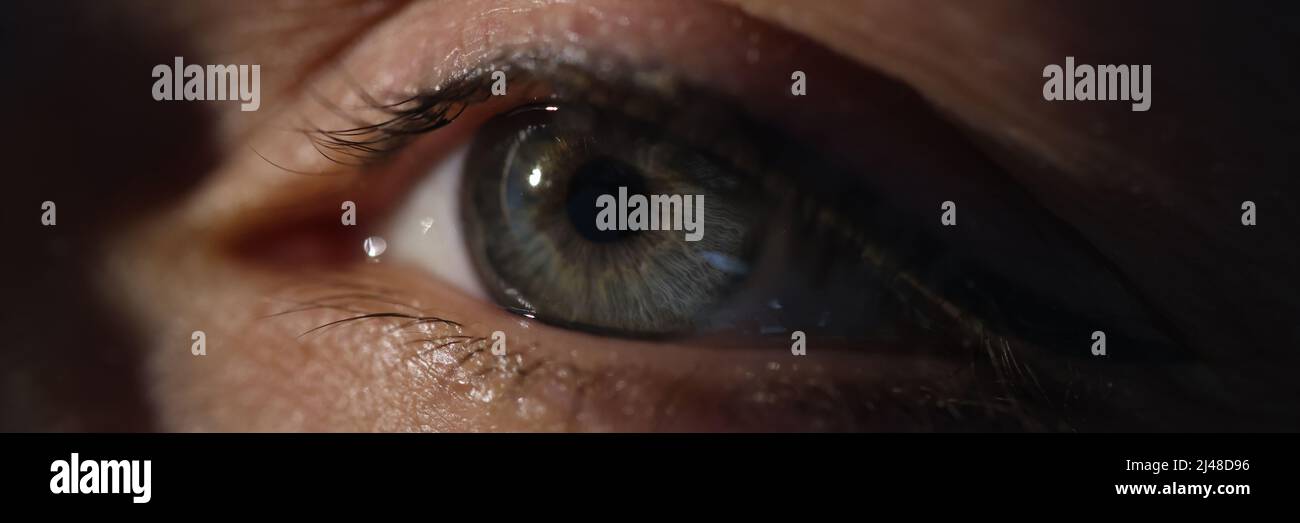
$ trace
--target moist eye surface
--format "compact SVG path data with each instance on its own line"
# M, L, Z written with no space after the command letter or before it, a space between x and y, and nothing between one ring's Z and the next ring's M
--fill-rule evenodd
M490 293L504 305L548 321L602 331L655 335L689 330L746 275L735 267L747 266L759 237L761 198L725 166L634 121L576 105L529 106L494 118L481 129L467 157L462 218L469 233L471 256ZM642 217L628 212L627 200L640 198ZM665 213L651 202L671 202ZM733 260L731 265L715 263L719 259Z

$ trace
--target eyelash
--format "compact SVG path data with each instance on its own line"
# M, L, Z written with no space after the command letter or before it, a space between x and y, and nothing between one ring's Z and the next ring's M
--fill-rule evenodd
M290 303L289 308L261 317L262 320L319 310L337 311L349 315L321 323L298 334L299 340L322 335L335 328L361 324L372 320L394 324L384 330L386 335L397 335L401 337L400 345L422 345L419 349L410 352L401 359L404 363L420 358L431 362L440 355L444 355L456 364L449 372L460 373L468 371L477 376L494 371L498 372L510 382L516 382L532 371L546 364L548 360L530 352L530 364L525 366L517 351L514 358L500 357L487 352L491 342L490 338L466 332L464 324L444 317L427 315L397 290L371 285L360 277L343 276L323 279L308 285L282 290L275 300Z
M525 99L530 102L578 100L593 106L612 109L652 127L671 122L669 130L688 136L687 145L723 156L724 161L739 168L748 168L775 159L756 155L789 147L754 147L752 151L744 150L722 132L746 134L743 139L765 145L788 146L788 137L752 119L746 111L724 97L678 80L667 68L651 64L634 65L612 58L588 59L598 66L558 59L542 51L517 49L500 53L489 64L467 71L408 97L388 96L396 101L383 102L358 87L357 94L365 105L361 112L378 112L380 119L368 124L363 115L330 105L331 110L357 126L332 130L311 126L301 130L325 157L337 163L347 163L329 153L337 153L370 165L398 152L416 136L431 133L450 125L469 108L493 98L494 73L503 73L510 99Z
M360 160L363 164L378 161L399 150L413 137L438 130L454 122L468 107L486 100L490 95L490 84L484 75L471 75L447 82L446 86L392 103L382 104L363 92L362 97L372 109L384 113L388 117L376 123L335 130L315 128L303 130L320 153L329 160L342 164L347 163L334 156L330 152Z
M624 93L646 91L646 86L626 81L637 71L656 70L654 66L633 67L620 62L603 62L605 74L598 77L581 65L558 61L546 53L513 49L488 62L504 65L484 66L464 73L436 87L390 103L382 103L366 92L358 93L369 109L384 116L377 122L336 130L313 128L304 131L321 154L335 163L347 164L330 152L357 160L363 165L380 162L402 150L411 139L449 126L471 106L490 100L494 71L504 72L511 90L520 90L536 104L535 88L543 84L550 88L551 98L564 99L563 91L585 89L584 96L591 98L593 89L602 88L595 96L603 99L606 106L621 107L639 96ZM665 99L655 110L639 112L661 121L688 121L717 120L693 118L698 107L723 107L724 130L751 131L744 138L761 145L755 148L760 155L767 151L781 151L775 157L756 158L747 151L723 153L728 164L765 165L788 165L790 156L797 156L800 163L808 163L811 156L788 153L805 149L789 146L789 139L749 119L743 111L712 95L663 79L672 77L666 74L650 74L661 82L654 90ZM802 187L800 208L811 238L826 235L816 243L826 248L823 256L832 257L850 245L859 256L867 250L881 252L865 240L866 234L854 227L853 220L837 220L836 207L843 201L875 200L859 190L844 190L850 177L828 173L843 173L842 168L818 168L824 175L819 187ZM887 258L872 262L897 274L890 291L914 296L922 288ZM982 321L963 314L953 318L970 337L986 332ZM718 135L705 132L705 137L697 136L695 142L709 142ZM349 121L361 121L357 115L348 115ZM716 116L718 111L698 111Z
M301 333L299 339L326 334L333 328L360 324L370 320L395 323L383 332L402 335L400 345L424 345L421 349L409 352L400 359L402 364L424 361L424 367L444 379L477 380L466 395L486 402L498 394L509 396L521 392L529 380L545 369L558 375L567 375L577 389L596 382L600 377L546 356L541 351L512 349L509 356L496 356L489 351L491 339L464 333L462 324L449 319L425 315L398 291L369 284L362 275L335 275L330 278L282 290L278 300L292 304L290 308L262 317L267 320L282 316L322 309L344 312L351 315L323 323ZM1047 401L1037 377L1027 366L1016 360L1014 350L1005 338L985 336L979 346L969 352L972 372L992 372L996 379L990 381L992 389L979 388L964 391L965 396L952 396L953 391L923 387L911 390L912 385L902 381L894 390L895 397L880 398L882 404L867 407L868 411L880 411L907 418L906 427L941 426L952 422L969 431L973 416L982 415L990 430L1009 422L1026 430L1044 430L1049 424L1039 411ZM1083 390L1072 398L1079 406L1075 408L1085 413L1087 402L1097 397L1092 390ZM822 393L833 397L837 387L852 386L848 382L840 384L824 384ZM387 304L393 307L369 307L369 303ZM427 324L435 325L434 329L412 328ZM575 410L569 417L576 420L582 413ZM444 333L436 332L443 327L453 329ZM439 363L451 365L441 368L435 367Z
M405 97L389 96L396 101L382 102L363 89L357 88L357 94L366 106L361 109L380 113L380 119L373 123L365 123L362 117L330 104L335 113L359 125L342 129L307 128L302 130L325 158L338 163L346 163L328 153L333 152L359 160L363 165L380 161L401 150L414 137L439 130L454 122L470 107L492 99L493 73L502 72L510 89L529 89L533 78L559 79L565 71L572 72L577 65L559 62L536 51L511 50L499 53L485 64L503 64L498 66L487 65L466 71L435 86Z
M607 77L595 78L585 67L515 50L487 63L502 63L500 67L485 66L460 75L434 88L384 104L363 91L360 95L369 110L382 115L377 123L366 123L357 115L346 115L356 126L334 130L311 128L303 130L322 155L333 162L346 165L355 160L361 166L381 162L395 155L416 137L442 129L457 120L468 108L491 99L492 71L505 71L511 97L536 98L538 92L563 100L565 91L591 87L571 84L601 82L604 106L625 106L632 97L624 91L646 91L645 86L626 83L633 69L622 64L606 69ZM1000 393L988 398L970 400L997 411L1008 410L1024 423L1031 423L1027 412L1043 400L1042 388L1069 389L1058 377L1049 377L1043 383L1016 355L1021 339L1005 335L980 312L939 299L941 306L952 306L959 312L952 315L968 343L972 369L979 367L994 374ZM520 361L504 366L484 350L488 339L480 336L442 336L421 334L403 343L427 345L410 357L428 358L435 353L460 353L455 359L457 373L472 364L482 372L500 371L512 383L549 362L537 360L525 369ZM393 310L335 306L328 295L297 304L301 307L329 308L354 314L307 330L302 336L318 333L336 326L358 324L365 320L393 319L408 322L442 323L460 328L454 321ZM858 257L873 248L867 233L854 227L852 219L842 220L834 215L817 214L807 222L818 230L850 245ZM928 294L926 284L911 279L905 268L895 268L892 289L895 293ZM733 149L721 152L732 163L781 165L787 159L755 158ZM675 84L658 90L664 106L682 105L693 96L680 94L686 87ZM847 178L833 178L807 190L809 195L828 194L843 197L846 192L837 190ZM888 268L905 262L888 252L875 249L880 258L871 262ZM671 114L642 114L654 121L669 121L692 110L691 106ZM756 141L784 143L782 137L757 132ZM795 150L783 147L758 147L762 152ZM876 200L857 191L857 200ZM735 118L743 118L744 111L730 111ZM696 136L695 142L708 142L708 137ZM843 203L822 203L826 209ZM718 99L706 96L707 103L715 103ZM826 172L842 172L834 167ZM841 243L836 249L850 248ZM393 303L392 298L378 301Z

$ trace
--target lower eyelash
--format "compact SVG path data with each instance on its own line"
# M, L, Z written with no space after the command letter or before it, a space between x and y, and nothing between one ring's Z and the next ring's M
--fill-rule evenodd
M400 346L418 346L400 357L402 365L418 359L439 378L469 386L466 397L502 408L512 408L509 399L529 396L528 383L540 376L544 383L561 382L572 389L571 412L565 412L566 428L579 427L587 394L617 381L637 379L636 371L615 370L591 371L553 360L534 350L512 351L508 357L491 354L491 339L464 331L461 322L427 314L399 292L360 281L335 280L324 283L314 282L281 292L277 300L288 304L286 309L261 317L266 320L323 310L337 311L344 316L324 322L302 332L298 337L307 338L351 325L362 325L371 320L392 323L384 334L401 336ZM973 336L978 345L971 348L969 373L992 372L994 380L971 379L971 387L963 390L937 384L903 385L882 391L849 381L793 383L777 381L757 383L727 393L743 407L725 414L739 421L763 419L762 406L744 404L745 391L782 393L794 398L804 397L838 401L859 397L875 398L867 402L825 407L829 421L851 427L854 419L906 419L921 426L944 426L982 420L992 428L1011 424L1023 430L1069 430L1074 425L1067 419L1043 419L1034 412L1045 412L1037 407L1051 401L1033 371L1013 354L1013 341L979 329ZM655 402L651 425L662 423L676 400L671 390ZM678 376L679 387L691 388L691 376ZM852 393L863 386L862 394Z
M322 310L336 311L348 315L315 325L299 334L297 338L305 338L337 328L363 324L370 320L393 322L392 326L384 330L385 335L401 336L400 346L420 345L399 359L403 365L417 359L432 364L443 363L452 365L441 372L457 376L466 375L476 378L495 372L498 379L514 387L539 368L549 365L551 361L530 350L527 364L518 351L511 356L495 356L488 350L492 341L487 337L466 332L462 323L443 317L428 315L398 291L372 285L365 282L331 278L315 278L321 281L282 290L276 300L287 303L289 308L261 317L265 320Z
M396 291L362 282L352 282L330 278L310 277L311 283L279 290L272 300L287 303L290 307L267 315L260 318L267 320L294 314L325 310L330 310L350 314L315 326L300 333L297 337L301 338L340 326L373 319L404 320L397 328L389 331L401 331L411 327L423 325L443 325L459 330L464 325L453 320L425 314L410 300L406 300Z

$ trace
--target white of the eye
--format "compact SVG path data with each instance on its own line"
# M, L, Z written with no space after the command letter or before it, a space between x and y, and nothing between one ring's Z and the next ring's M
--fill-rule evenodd
M486 292L474 269L465 243L460 223L460 193L465 159L469 148L467 144L459 147L431 169L427 175L413 187L404 202L400 203L383 236L388 239L388 251L393 259L424 268L437 277L480 299L486 298Z

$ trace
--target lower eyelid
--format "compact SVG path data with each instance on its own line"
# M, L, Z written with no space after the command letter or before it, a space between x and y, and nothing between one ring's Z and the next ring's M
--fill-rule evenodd
M278 294L278 312L292 311L304 305L327 305L326 312L291 312L261 320L293 324L295 334L337 320L387 312L444 317L435 310L456 310L444 318L454 324L431 322L413 329L410 317L357 319L306 334L300 339L315 351L364 351L404 387L432 397L424 412L437 408L472 415L503 430L841 430L935 426L959 423L953 412L966 416L961 422L1030 423L1028 415L1015 407L973 394L968 382L948 360L881 354L865 360L857 355L823 353L800 360L778 347L763 349L717 349L648 342L623 342L565 331L525 320L435 285L418 284L396 293L392 284L421 276L368 265L355 273L337 275L332 283L297 285ZM492 331L506 333L506 356L491 353Z
M837 430L993 426L1040 427L1018 404L997 399L1006 393L977 384L959 362L885 354L871 355L832 354L816 340L809 356L796 359L784 347L717 349L669 343L627 342L574 333L528 321L430 279L419 269L385 261L356 264L347 272L314 274L274 272L242 275L206 307L239 311L250 323L227 322L225 330L205 323L215 347L225 346L214 360L196 360L186 353L174 362L214 383L240 388L250 374L263 377L250 394L277 405L284 402L341 403L350 410L310 412L352 426L372 418L398 416L401 424L378 426L386 430L473 430L489 426L501 430ZM390 331L410 319L379 318L348 322L302 335L326 323L367 313L398 312L449 319L463 326L460 332L442 328L401 334ZM510 363L504 365L481 344L456 344L420 354L421 344L402 344L422 336L455 334L483 340L499 330L507 335ZM347 310L320 309L277 315L330 297L330 304ZM230 269L210 266L189 276L198 281ZM231 337L261 341L247 346L231 347ZM263 427L286 427L287 419ZM324 397L314 382L323 379Z

